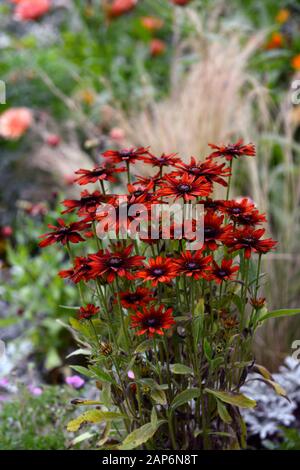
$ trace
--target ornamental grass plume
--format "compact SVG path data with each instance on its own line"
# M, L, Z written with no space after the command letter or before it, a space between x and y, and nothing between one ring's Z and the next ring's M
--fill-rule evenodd
M255 158L255 146L239 141L235 144L212 146L212 153L199 165L191 157L190 164L183 163L179 155L154 155L148 147L132 148L119 151L109 150L102 154L110 169L109 174L103 173L101 163L93 170L80 170L77 185L95 183L95 191L89 194L85 190L79 200L64 200L66 222L60 219L42 239L40 246L57 243L68 250L71 266L58 274L77 287L81 305L74 308L76 316L70 317L70 324L80 345L84 344L89 356L88 365L76 369L97 383L100 398L94 401L76 400L76 405L95 406L68 423L68 430L75 433L83 423L99 424L100 447L104 449L233 449L246 447L245 427L239 408L253 408L257 403L240 392L240 388L247 383L248 373L257 372L260 379L284 396L284 390L277 387L267 370L255 362L252 352L252 345L256 329L269 318L300 313L299 309L268 312L261 294L261 259L277 245L273 239L264 237L265 216L246 198L239 201L230 200L230 182L237 158ZM177 211L186 206L192 214L188 232L178 236L177 229L185 225L185 217L180 222L171 217L168 222L173 228L165 237L164 216L158 217L158 236L153 235L152 209L176 201ZM128 181L124 186L130 212L135 201L139 211L124 214L127 225L113 220L113 210L120 217L120 202L113 190L115 183L113 177L118 176ZM192 212L200 204L203 208L202 246L195 249L192 244L199 234L191 229L197 223ZM134 174L133 166L137 161L159 172L151 179ZM112 209L103 227L108 230L111 221L115 233L100 232L98 223ZM215 186L222 187L226 198L214 200ZM152 214L142 231L140 213Z

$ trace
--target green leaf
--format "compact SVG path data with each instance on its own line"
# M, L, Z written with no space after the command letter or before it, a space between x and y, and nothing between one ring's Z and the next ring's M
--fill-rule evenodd
M74 398L76 399L71 400L71 404L74 405L78 406L95 405L102 405L104 404L100 401L94 400L83 399L79 398Z
M175 396L170 407L174 410L178 407L188 402L193 399L198 398L200 395L200 390L196 388L190 388L192 389L187 389Z
M126 437L122 444L118 446L118 450L129 450L134 449L140 446L146 442L153 437L156 432L161 425L167 421L161 420L157 422L156 427L153 427L151 423L148 423L135 430Z
M71 441L71 444L72 446L82 442L85 440L92 438L92 437L96 435L94 433L86 432L82 434L81 434Z
M212 350L211 346L208 341L207 338L204 338L203 345L204 353L209 363L212 357Z
M218 413L223 422L227 423L225 424L230 424L232 421L232 419L226 407L221 401L217 399L217 407Z
M5 328L10 326L20 321L21 318L19 317L9 317L7 318L1 318L0 321L0 328Z
M157 427L158 419L155 407L153 407L151 413L151 424L153 428L156 428Z
M182 364L177 363L175 364L170 365L170 369L172 373L177 374L183 374L181 375L189 374L193 374L193 370L189 367Z
M160 389L153 389L151 392L151 397L155 403L161 405L165 405L167 404L167 400L166 395L164 391Z
M96 366L90 366L89 368L99 380L104 382L113 383L114 381L110 374L102 369L100 369Z
M252 371L257 373L261 375L266 379L269 380L273 380L273 378L270 372L263 366L258 364L254 364L252 368Z
M62 362L56 349L53 348L49 350L46 356L45 367L48 371L49 370L53 369L62 365Z
M276 310L269 312L261 317L260 319L259 317L259 321L262 322L270 318L274 318L285 317L293 316L299 314L300 314L300 310L299 308L297 309L286 309Z
M123 414L112 412L103 411L97 410L89 410L68 423L67 426L67 430L70 432L75 432L79 429L81 425L88 423L92 423L93 424L105 421L109 421L117 419L125 418Z
M252 408L256 406L256 402L253 400L240 393L229 392L221 391L214 390L206 388L204 392L210 393L223 402L236 406L244 408Z
M135 353L142 353L149 349L153 346L153 341L149 340L146 340L144 341L138 345L135 351Z

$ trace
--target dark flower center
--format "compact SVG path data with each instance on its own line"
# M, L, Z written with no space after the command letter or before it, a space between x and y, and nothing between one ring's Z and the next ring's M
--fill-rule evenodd
M130 294L125 297L125 301L126 300L129 302L133 303L138 301L141 300L141 295L134 293L135 294Z
M115 257L111 257L109 261L109 265L113 267L120 267L118 266L122 265L123 261L121 258Z
M132 152L131 152L127 150L121 150L119 153L122 158L124 159L128 159L132 156Z
M242 240L243 242L243 243L251 245L254 241L255 240L251 237L247 237Z
M198 268L199 267L198 263L194 261L191 261L186 263L186 268L190 270L193 270Z
M152 271L152 273L153 275L158 277L164 274L164 269L162 268L154 268Z
M138 197L142 195L143 194L143 190L135 190L137 191L133 191L135 192L133 193L135 197Z
M148 327L153 327L157 325L158 323L157 319L155 318L149 318L144 321L145 325L150 326Z
M199 174L201 171L201 169L197 167L191 167L190 166L189 171L194 174Z
M185 193L191 190L191 185L184 183L178 185L178 190L181 192Z

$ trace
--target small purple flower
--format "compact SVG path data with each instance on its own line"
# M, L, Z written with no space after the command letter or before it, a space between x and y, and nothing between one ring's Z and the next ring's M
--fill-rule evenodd
M81 377L77 375L73 375L73 376L66 377L65 381L67 385L68 385L76 389L78 389L84 386L85 382Z
M43 391L42 388L32 385L29 385L28 388L29 392L34 396L38 396L42 395Z

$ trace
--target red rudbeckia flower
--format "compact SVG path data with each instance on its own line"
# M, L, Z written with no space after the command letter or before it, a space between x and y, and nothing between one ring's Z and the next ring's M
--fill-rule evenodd
M227 186L227 182L222 178L231 176L231 171L229 167L227 167L225 163L218 164L209 159L207 159L204 161L197 162L195 158L192 156L189 164L182 163L175 166L179 169L171 174L174 175L180 176L183 172L196 177L204 177L209 182L215 182L220 184L225 187Z
M250 143L244 146L242 138L234 144L224 145L218 146L214 144L209 144L210 147L215 150L214 152L209 155L209 159L221 156L225 157L227 161L231 161L234 157L235 158L242 156L255 156L256 153L254 145Z
M200 278L208 279L208 274L210 271L210 264L212 260L212 256L203 256L203 250L199 250L197 251L188 251L181 253L180 257L173 260L173 265L175 269L177 275L185 275L189 277L192 277L197 280Z
M42 235L38 238L44 238L39 244L40 247L45 247L52 244L60 242L64 245L70 242L73 243L78 243L86 240L77 232L84 230L90 226L84 221L77 222L67 225L60 217L57 221L59 226L48 225L49 228L53 229L53 232L49 232Z
M161 257L160 255L155 258L149 258L148 265L144 263L144 268L135 274L138 278L142 278L145 282L150 280L153 286L157 286L158 282L170 282L176 275L173 264L171 259Z
M95 213L99 205L107 200L106 196L100 193L100 191L95 191L92 193L86 190L81 193L81 198L77 200L64 200L62 203L67 209L62 212L62 214L69 213L74 211L79 208L78 215L82 216L91 214Z
M164 153L159 157L154 156L154 155L149 152L148 151L148 156L144 157L143 160L145 163L149 163L150 164L154 167L158 167L160 168L164 167L173 166L182 161L179 157L176 157L177 153L173 153L168 155Z
M59 272L59 276L63 278L68 278L74 282L76 284L81 281L88 281L91 277L91 267L89 263L89 258L83 257L76 257L74 261L74 267L70 269L66 270L63 270Z
M103 164L105 165L97 166L91 170L84 169L80 169L74 173L80 176L73 181L76 182L80 185L86 185L91 183L95 183L97 181L102 181L107 180L105 181L115 182L116 178L114 177L114 173L119 173L127 170L124 168L116 168L108 164Z
M235 251L245 249L245 256L248 260L250 257L252 252L263 254L269 252L273 248L274 248L277 242L270 238L269 239L261 240L261 237L265 234L265 229L260 229L256 230L251 227L244 227L243 229L237 230L227 236L223 240L226 246L230 247L230 253Z
M170 329L175 322L172 315L172 307L165 310L163 306L156 307L152 306L148 309L144 308L142 311L138 311L133 315L131 317L131 327L139 330L135 333L138 335L142 335L146 333L148 337L152 337L156 334L163 335L164 331L162 330Z
M182 178L177 178L167 175L166 174L162 183L161 182L161 187L158 191L157 196L168 196L175 197L175 199L182 198L186 201L192 200L198 197L203 196L207 196L211 193L212 189L212 185L206 179L201 177L197 178L193 176L189 176L188 174L183 174Z
M108 150L102 154L104 156L102 157L110 158L110 161L114 163L126 162L127 163L135 163L136 160L140 160L143 156L148 154L148 148L140 147L138 148L131 148L119 150Z
M227 214L231 219L234 222L241 225L254 225L266 222L266 218L265 214L260 214L258 210L255 207L254 203L247 198L245 198L240 201L231 200L227 201L224 201L220 210Z
M209 211L204 218L204 243L206 247L213 251L218 248L217 241L223 241L224 236L228 235L232 230L232 225L222 226L224 216L219 216Z
M211 279L215 280L219 285L222 281L226 280L226 281L234 279L235 275L235 273L239 270L239 266L232 266L233 262L233 260L229 260L223 259L221 263L221 265L219 265L214 261L213 260L213 265L211 273Z
M137 310L142 307L146 307L150 302L155 300L155 299L151 290L146 288L141 287L137 287L136 291L130 291L120 292L120 301L122 306L127 309ZM116 298L115 303L118 302Z
M88 256L93 278L105 275L108 282L113 282L116 276L125 277L130 280L132 280L136 277L130 272L133 269L141 266L144 257L135 255L130 257L134 245L130 245L125 248L122 247L121 244L117 244L114 251L112 252L108 250L101 250L97 253Z
M92 304L87 304L86 307L80 307L79 312L79 319L90 319L96 315L100 310L99 308Z
M112 4L108 6L107 11L108 16L111 18L116 18L130 12L136 6L137 2L137 0L114 0Z

